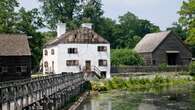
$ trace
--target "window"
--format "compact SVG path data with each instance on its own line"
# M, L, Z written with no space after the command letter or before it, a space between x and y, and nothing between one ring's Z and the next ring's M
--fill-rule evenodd
M98 46L98 52L103 52L107 51L107 47L105 46Z
M16 67L16 72L19 73L21 73L21 67L19 66Z
M156 66L156 60L152 60L154 66L155 64Z
M16 68L16 72L19 73L27 72L27 66L17 66Z
M27 72L27 66L21 66L21 72Z
M44 67L47 68L48 66L48 62L46 60L44 63Z
M46 49L44 52L45 57L46 56L48 55L48 51Z
M54 49L51 49L51 55L54 55L55 53Z
M99 66L107 66L107 60L99 60Z
M68 48L68 53L71 54L77 54L78 53L78 49L76 48Z
M3 73L8 72L8 67L6 66L1 66L0 69L0 73Z
M67 66L79 66L79 61L77 60L67 60L66 62Z

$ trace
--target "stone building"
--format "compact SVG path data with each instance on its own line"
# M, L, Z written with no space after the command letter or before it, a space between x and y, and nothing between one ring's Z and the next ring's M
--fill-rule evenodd
M165 31L167 32L163 32L147 34L136 46L134 50L142 56L146 65L158 65L162 64L175 65L187 65L191 63L192 57L191 51L189 49L178 36L174 33L170 31Z
M75 30L71 30L66 32L66 25L63 23L61 23L57 25L57 37L53 40L45 45L43 51L43 73L46 74L59 74L63 72L71 72L75 73L80 72L93 72L97 73L103 77L109 78L110 76L110 43L102 37L93 31L92 26L93 25L89 23L81 24L83 25L79 28Z
M31 77L31 53L28 42L27 36L22 34L0 34L0 81L17 80Z

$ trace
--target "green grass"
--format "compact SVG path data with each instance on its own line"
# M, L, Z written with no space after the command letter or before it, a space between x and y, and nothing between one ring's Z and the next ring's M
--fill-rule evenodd
M127 78L118 77L114 77L110 80L92 81L91 82L92 86L92 90L95 91L106 91L116 89L123 89L136 90L152 88L156 88L166 86L171 86L183 84L193 81L195 78L192 77L187 75L152 75L148 76L134 76Z
M31 76L31 78L42 77L43 76L47 76L47 74L44 75L43 73L33 73Z

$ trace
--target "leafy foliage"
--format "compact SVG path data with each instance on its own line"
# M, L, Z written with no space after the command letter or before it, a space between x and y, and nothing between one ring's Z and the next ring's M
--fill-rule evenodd
M142 58L136 53L132 50L130 49L113 49L111 53L111 61L112 65L143 65L144 63Z
M42 55L41 56L42 50L43 42L43 37L41 33L36 31L45 25L41 24L43 23L41 16L37 9L33 9L29 11L27 11L23 8L19 9L16 13L15 8L19 5L17 1L15 0L1 0L0 3L0 9L1 7L0 14L0 32L3 33L24 33L28 36L32 36L33 37L29 40L32 54L32 59L33 67L36 65L38 65Z
M36 31L38 30L38 29L44 26L42 23L43 22L37 9L32 9L34 10L27 11L23 8L21 8L18 13L17 16L18 20L16 26L15 24L18 33L24 33L28 36L32 36L31 40L30 38L29 41L29 42L32 54L32 66L33 68L38 65L39 65L40 59L41 61L42 53L43 41L43 37L41 33Z
M89 22L93 23L94 30L105 38L111 43L111 47L114 48L134 48L136 44L144 35L148 33L160 31L159 27L154 25L147 20L140 19L132 13L128 12L122 16L119 17L119 24L118 24L114 21L112 19L103 17L103 13L101 0L49 0L38 0L43 4L42 9L44 17L48 24L50 29L55 29L56 27L56 23L61 22L67 23L68 28L70 29L74 29L79 27L81 23L85 22ZM66 6L70 4L72 5L68 6Z
M101 21L98 26L97 28L96 26L96 32L105 38L111 43L111 47L114 48L134 48L135 46L145 34L149 33L156 32L160 31L159 27L154 25L147 20L144 20L140 19L132 13L128 12L122 16L119 17L119 23L115 23L117 22L113 20L112 19L103 17L102 16Z
M111 44L111 48L134 48L137 43L144 35L148 33L160 31L159 27L153 24L147 20L139 19L137 16L130 12L128 12L122 16L119 17L119 22L117 23L113 20L109 18L103 17L102 2L101 0L38 0L43 4L40 13L38 9L33 9L28 11L23 8L16 10L15 9L19 7L17 0L0 0L0 32L7 33L24 33L33 38L29 39L33 60L32 58L33 63L33 67L39 65L40 60L42 56L42 48L45 43L56 36L56 32L50 31L52 32L38 32L37 30L47 26L51 30L55 29L58 22L66 22L69 29L75 29L79 27L81 23L86 22L90 22L94 24L94 30L108 40ZM120 65L134 65L142 64L142 62L138 55L132 51L128 52L128 51L125 52L121 50L122 54ZM116 52L113 53L120 56L121 55ZM117 59L113 60L117 65ZM46 26L43 24L48 24Z
M97 81L93 81L91 82L92 86L92 90L95 91L106 91L116 89L120 89L137 90L147 89L156 88L162 88L164 86L172 86L174 85L187 83L193 80L192 77L188 77L176 76L165 76L155 75L152 77L140 77L132 76L127 79L128 78L117 77L113 77L113 78L109 80Z
M159 65L160 70L162 71L166 71L168 66L166 63L163 63Z
M50 29L54 29L56 28L56 24L59 22L67 23L67 25L69 28L70 29L74 29L78 27L79 27L82 22L91 22L96 26L94 27L99 27L97 26L100 21L100 18L103 14L101 0L39 0L42 4L43 2L42 10L44 17L47 22L48 26Z
M42 10L43 14L45 17L45 19L49 25L50 28L53 29L57 26L54 26L59 22L69 22L73 21L74 15L79 11L78 6L80 2L80 0L39 0L42 4L43 2Z
M95 31L97 31L99 28L98 29L99 25L100 21L101 23L101 18L103 14L104 13L102 9L102 5L101 0L88 0L88 2L83 4L82 8L83 12L81 16L82 20L82 22L90 22L94 24Z
M173 23L173 26L166 29L169 30L170 30L178 35L178 37L180 37L184 42L186 40L187 36L187 34L186 29L183 29L182 25L178 23Z
M17 14L14 10L17 6L18 8L18 4L17 0L1 0L0 3L0 32L6 33L10 33L15 32L15 28L14 26L16 22L17 18L16 20L16 14Z
M130 12L128 12L122 16L119 17L119 22L118 24L114 21L112 19L106 18L102 18L100 25L102 25L98 28L97 32L104 37L111 43L111 47L114 48L134 48L135 46L145 34L149 33L156 32L160 31L159 27L154 25L147 20L140 19L132 13Z
M189 66L189 71L190 75L195 76L195 62L192 62Z
M112 20L111 18L107 18L103 17L102 19L101 17L101 21L98 26L99 26L97 30L95 31L106 39L111 43L111 47L116 47L117 44L116 43L117 36L115 36L115 34L118 30L118 24L117 26L116 21Z
M195 10L195 0L186 0L188 1L183 1L183 4L179 12L180 16L179 23L183 25L181 26L188 31L187 32L188 38L187 36L186 42L192 46L194 46L195 44L195 36L194 38L195 32L195 16L194 18L195 14L194 12Z

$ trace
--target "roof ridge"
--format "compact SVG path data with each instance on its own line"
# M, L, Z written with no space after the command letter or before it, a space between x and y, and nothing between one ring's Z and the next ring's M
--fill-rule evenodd
M168 34L172 32L173 31L167 30L169 31L163 31L151 33L146 34L146 35L150 35L163 33L168 33Z
M156 48L168 37L171 32L172 31L163 31L165 32L160 32L147 34L144 36L136 46L135 49L136 51L144 53L147 52L151 52L155 51Z
M18 35L12 34L13 35L7 34L0 34L0 56L18 56L31 55L31 53L28 40L26 35L25 37L25 34L16 34Z
M48 43L45 43L47 44L43 47L58 45L56 44L63 43L79 43L77 44L82 43L82 44L89 43L87 44L91 43L95 44L98 43L96 44L103 43L110 43L107 40L98 34L92 29L91 29L80 27L80 28L68 31L67 32L63 34L59 37L54 40L53 40ZM93 37L96 36L98 37Z

